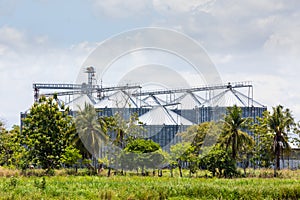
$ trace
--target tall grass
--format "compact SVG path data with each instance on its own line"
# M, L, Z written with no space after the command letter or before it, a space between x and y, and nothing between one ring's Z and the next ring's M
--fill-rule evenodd
M230 179L215 179L193 178L148 177L128 176L100 177L98 176L55 176L51 177L22 177L0 178L0 199L300 199L300 179L258 178Z
M12 169L4 168L0 166L0 177L5 177L18 176L20 175L20 171L15 169Z

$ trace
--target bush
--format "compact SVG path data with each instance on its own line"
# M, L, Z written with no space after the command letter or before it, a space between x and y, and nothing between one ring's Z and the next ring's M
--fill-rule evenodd
M213 149L205 155L200 159L200 164L201 168L205 169L211 172L213 177L215 176L220 177L231 178L236 176L240 176L237 170L235 161L230 157L226 151L218 149Z

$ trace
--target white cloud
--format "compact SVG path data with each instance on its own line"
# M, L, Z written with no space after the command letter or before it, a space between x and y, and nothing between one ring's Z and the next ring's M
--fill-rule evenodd
M187 10L186 7L190 7L190 12L180 12L180 10L173 9L166 14L164 14L164 20L158 20L153 22L152 25L174 28L182 31L200 41L207 48L215 52L226 51L226 54L235 51L236 53L256 51L261 49L269 36L283 30L292 31L298 26L299 28L299 11L300 1L291 0L288 4L285 0L278 0L254 1L246 0L242 2L235 0L225 0L223 1L216 1L210 5L209 12L202 12L199 10L192 12L192 6L182 6L182 10Z
M8 42L14 42L12 43L23 41L24 37L23 33L19 31L16 30L16 29L6 26L5 26L0 29L1 40L3 41L8 40Z
M156 12L163 15L168 14L186 13L193 12L209 12L213 4L217 0L190 0L184 2L180 0L167 0L163 1L157 0L125 0L127 1L119 0L91 0L94 8L97 15L105 14L107 16L115 18L123 18L140 16L144 16L151 13Z
M130 0L126 1L116 0L90 0L96 15L103 20L111 20L111 18L118 18L118 22L107 29L114 28L124 23L124 27L131 27L135 25L133 18L144 22L143 26L158 26L176 29L185 33L201 43L211 57L224 80L235 81L252 80L255 86L255 96L260 102L269 106L273 106L280 103L300 113L300 98L297 94L299 82L298 74L300 74L299 64L300 46L300 9L300 0L268 0L260 1L246 0L242 1L236 0L192 0L188 1L172 0L161 1L155 0ZM19 103L19 98L26 102L26 106L32 102L32 90L31 85L33 81L50 82L69 82L75 80L80 66L86 56L92 51L96 44L92 44L87 41L65 47L52 45L52 41L47 35L29 36L28 30L19 30L7 25L0 28L0 68L1 98L17 107L12 110L5 105L0 106L0 110L13 115L5 118L16 119L16 113L27 108Z
M97 45L84 42L73 45L68 48L50 45L50 43L47 36L39 36L33 37L12 27L5 26L0 28L0 84L1 93L0 118L8 122L8 127L19 122L19 115L20 111L24 111L29 108L33 101L33 96L32 83L35 82L52 83L71 82L75 82L80 68L86 56L90 53L92 48Z
M296 93L300 89L298 84L296 84L298 77L292 77L280 76L271 74L252 74L240 72L234 73L236 74L224 73L222 75L224 82L243 81L252 81L254 88L254 99L264 105L268 106L268 110L272 107L280 104L292 110L295 117L298 121L300 118L300 94Z
M287 55L292 56L299 57L300 51L300 36L299 38L300 32L300 24L299 22L299 26L297 26L292 29L284 29L273 34L269 36L268 40L264 43L264 49L270 53L274 53L278 56L285 56Z
M130 16L141 15L149 9L151 9L151 3L150 1L138 0L125 0L127 1L119 0L91 0L95 11L95 14L98 15L104 14L110 17L117 18L128 17Z
M0 43L7 48L16 48L20 49L24 47L24 42L26 42L26 39L23 32L17 30L8 26L2 26L0 30Z
M155 10L161 13L171 12L176 13L185 13L197 11L205 12L209 12L215 0L191 0L183 2L184 1L178 0L167 0L163 1L157 0L153 0L153 6Z

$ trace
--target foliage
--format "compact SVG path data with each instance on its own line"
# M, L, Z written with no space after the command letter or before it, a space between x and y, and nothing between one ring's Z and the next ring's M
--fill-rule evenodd
M300 148L300 121L298 121L293 128L293 132L290 136L289 139L292 144L299 148Z
M276 170L280 169L280 155L283 150L284 149L289 151L290 147L289 143L289 138L288 134L292 129L296 127L296 125L293 118L290 110L288 109L284 109L283 106L279 105L277 106L272 108L272 114L269 112L265 112L263 117L265 118L265 124L269 132L273 134L273 143L274 155L276 159Z
M108 138L106 133L107 129L106 124L99 118L95 109L92 105L85 103L84 108L79 108L79 112L76 114L75 121L77 134L76 135L76 141L77 145L83 154L85 153L87 154L91 153L90 154L95 157L99 157L99 154L101 146L102 145L108 141Z
M190 172L190 176L198 170L199 159L198 155L195 150L195 146L190 146L185 153L181 156L188 165L187 164L187 168L188 168Z
M64 153L66 148L70 145L75 133L75 128L72 119L68 114L69 110L63 106L59 106L55 99L42 97L38 103L34 103L26 117L23 119L23 130L21 134L22 139L21 143L26 146L28 154L28 161L35 163L50 172L52 169L60 167L61 163L61 157Z
M170 161L171 169L173 166L177 166L179 170L180 176L181 178L182 176L182 168L183 163L188 161L190 156L191 157L193 156L189 154L195 153L194 152L194 148L189 142L181 142L183 143L178 143L170 147ZM191 150L192 148L193 150Z
M250 122L251 122L249 118L243 118L242 116L242 112L241 108L236 105L232 106L234 107L229 107L227 110L228 112L226 116L225 116L223 133L221 136L220 140L220 144L225 147L226 151L230 147L231 152L231 156L233 160L237 160L239 152L242 152L246 150L251 148L254 144L254 141L252 137L247 133L242 131L241 129L246 128L249 126Z
M151 140L140 139L136 139L127 144L122 154L121 155L121 160L122 166L126 168L127 169L133 169L142 168L142 172L145 168L150 168L154 169L160 166L164 162L165 158L163 153L159 144L154 142Z
M180 134L184 142L183 144L178 144L171 147L171 156L174 162L174 155L176 155L177 164L180 170L182 170L180 166L182 162L187 162L191 173L193 173L197 171L199 165L212 172L213 176L217 175L220 177L230 177L236 174L236 169L235 165L237 160L243 161L246 168L249 153L251 153L254 145L254 139L246 133L241 130L249 127L250 119L242 118L242 110L236 105L228 109L228 112L223 122L207 122L187 128L187 131ZM225 147L223 151L220 147Z
M24 147L20 145L20 127L18 126L13 126L13 130L8 131L4 128L0 128L0 165L5 166L11 167L12 168L17 167L22 165L23 159L23 155L25 151Z
M257 118L258 122L253 125L252 129L254 133L255 137L255 145L253 153L253 158L252 156L251 160L254 165L259 165L257 166L265 168L269 168L272 166L274 159L274 152L273 148L274 142L274 137L273 133L269 132L267 118L263 116L266 116L267 112L264 112L262 118Z
M200 124L188 127L186 131L182 133L180 133L181 139L182 137L183 142L190 142L192 146L196 147L195 148L195 151L200 152L202 147L206 148L208 147L212 147L217 141L222 132L222 123L218 122L210 121L212 122L204 122Z
M22 132L21 134L17 125L11 131L6 130L0 121L0 165L12 168L26 168L31 163L40 166L50 172L55 168L59 168L61 164L74 165L81 157L91 165L91 155L98 159L101 145L109 141L117 145L122 153L120 157L110 155L104 160L99 160L99 166L119 165L123 168L131 170L139 168L155 168L169 162L171 170L177 166L182 177L183 162L191 174L199 171L199 166L211 172L213 176L224 177L230 177L236 174L235 161L248 161L251 155L253 163L266 168L276 164L276 169L280 169L280 155L289 153L290 148L289 144L290 140L289 134L293 132L299 134L299 129L300 124L296 124L289 109L284 109L281 105L272 108L272 112L265 111L262 118L256 118L257 123L253 124L251 120L242 117L242 110L235 105L227 110L224 122L207 122L189 127L186 131L180 134L183 142L172 146L169 154L162 151L159 145L150 140L139 139L143 129L136 113L126 119L122 118L122 113L117 113L111 117L100 117L92 105L86 104L77 114L75 120L77 127L77 136L74 124L69 114L69 109L58 105L56 97L47 99L43 97L33 105L23 122ZM244 131L248 128L250 123L255 136L255 141ZM95 169L98 162L94 159Z
M201 168L206 169L212 173L212 176L225 177L225 178L230 177L237 175L237 171L235 162L229 155L227 151L221 149L215 148L211 150L208 153L201 156L200 163Z
M151 140L140 139L136 139L127 144L124 150L128 152L137 153L149 153L154 152L160 149L160 145Z
M213 148L218 141L219 138L222 133L223 125L223 124L224 123L211 121L212 122L206 122L196 125L191 126L184 132L180 134L180 135L185 143L189 143L190 141L190 146L186 144L184 145L187 147L182 149L186 149L185 152L179 152L183 150L178 150L180 151L175 154L181 153L179 159L181 161L187 162L188 164L188 168L190 169L190 173L194 173L197 171L199 163L199 156L205 151L209 151L209 149ZM181 148L179 144L177 147L173 147L172 153L174 153L174 151L179 151L175 149Z
M0 195L2 199L62 199L66 198L71 199L98 199L102 198L121 199L300 199L300 187L299 180L295 179L260 179L256 178L246 179L205 179L201 178L195 179L178 178L160 177L126 177L122 176L109 178L105 177L90 176L55 176L45 178L45 185L42 184L43 179L40 177L17 177L17 183L15 187L10 187L11 178L0 178Z
M74 146L71 145L66 148L64 153L61 157L61 162L70 166L74 165L74 164L78 163L78 160L82 158L82 155L81 155L79 150L74 147Z
M42 180L35 179L34 181L34 185L36 188L44 190L46 187L46 181L45 177L42 177Z
M108 128L108 130L113 132L114 134L110 135L111 139L115 145L116 145L123 149L129 142L139 137L143 129L140 122L139 121L137 113L132 113L129 118L127 120L123 118L122 113L118 112L113 115L115 116L104 118L107 122Z

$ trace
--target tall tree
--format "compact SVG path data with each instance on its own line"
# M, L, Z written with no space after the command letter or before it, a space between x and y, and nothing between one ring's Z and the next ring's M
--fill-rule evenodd
M195 151L197 151L196 154L199 154L203 148L212 147L217 141L222 132L222 123L212 121L210 122L206 122L188 127L187 130L179 134L184 142L190 142L192 146L194 146Z
M5 130L4 124L1 120L0 122L0 132L4 130Z
M79 138L81 143L82 142L85 148L90 154L96 158L99 158L100 148L101 150L101 145L105 144L107 142L108 138L108 137L106 133L106 125L103 120L100 120L95 109L92 105L85 103L84 108L79 108L79 112L76 115L75 121L77 134L77 141Z
M274 136L272 132L271 133L268 127L268 120L266 116L270 115L269 114L267 110L263 113L263 117L259 117L255 119L257 119L257 123L254 123L252 127L255 137L255 145L253 153L253 157L251 159L254 165L258 165L260 167L267 168L271 167L272 164L274 160L274 153L273 148L274 144L273 140Z
M280 168L280 156L284 148L285 149L289 149L290 147L288 140L289 139L288 134L296 125L292 116L291 112L288 108L284 110L283 106L279 105L277 106L272 108L272 115L270 112L266 112L264 116L267 120L266 121L270 132L274 134L273 140L275 159L276 157L276 169L279 170Z
M242 149L244 145L254 145L254 141L252 137L247 134L246 132L242 131L242 129L247 127L251 119L247 118L243 118L242 116L242 112L241 108L236 105L232 106L234 107L229 107L227 110L227 115L225 116L224 125L224 132L220 140L221 145L226 147L227 151L230 145L231 147L231 155L233 160L237 159L238 152Z
M75 168L76 170L76 174L78 170L78 168L77 164L79 159L82 159L82 155L80 154L80 150L71 145L66 148L64 153L61 157L61 162L67 165L72 167L75 163L76 164Z
M18 167L23 167L25 150L24 146L20 145L21 138L20 135L20 127L16 125L14 125L11 130L8 131L4 129L4 131L0 131L0 165L5 165L11 167L15 167L20 168Z
M178 143L170 147L170 164L172 164L172 165L176 163L177 167L178 166L180 177L182 177L183 176L182 171L183 163L188 161L189 154L195 152L190 150L194 148L195 147L192 147L190 142L181 142L183 143Z
M235 175L237 175L236 166L235 160L232 159L228 152L223 149L220 149L219 146L215 146L214 148L210 149L210 151L202 155L201 155L200 159L199 164L201 168L206 169L212 173L212 177L218 175L218 177L222 177L224 176L226 178L231 177Z
M139 137L143 130L142 123L139 121L137 113L134 113L129 116L129 119L124 119L122 115L122 113L117 112L114 116L108 117L104 119L107 121L108 126L108 130L114 132L114 137L111 138L114 144L123 149L127 144L128 143L135 139L139 138Z
M144 170L148 168L149 169L153 169L160 167L160 166L165 160L164 155L159 144L154 142L151 140L140 139L136 139L128 143L124 149L123 153L121 155L122 165L127 167L131 166L131 168L135 168L136 169L140 167L142 170L142 174L144 174Z
M65 151L65 150L70 144L75 134L75 128L71 116L69 116L69 109L64 107L64 105L60 106L58 105L56 97L50 98L41 97L37 103L34 103L26 117L23 119L23 125L21 134L22 138L22 144L26 146L28 150L28 158L30 162L40 165L43 169L47 169L48 173L51 169L58 168L61 164L61 156Z
M12 145L15 144L10 141L11 139L9 131L6 130L3 123L0 120L0 166L3 165L9 165L9 161L12 156Z
M295 126L293 130L294 133L291 138L290 138L293 144L294 145L300 148L300 121L298 121Z

